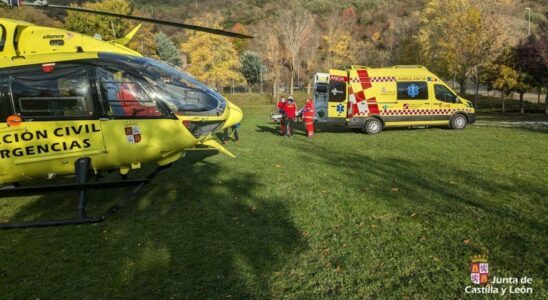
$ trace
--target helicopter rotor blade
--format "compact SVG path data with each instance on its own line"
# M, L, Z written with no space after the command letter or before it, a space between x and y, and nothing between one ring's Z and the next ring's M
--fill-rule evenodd
M246 39L253 38L255 37L243 34L230 31L188 24L169 21L153 19L151 18L120 14L109 12L89 9L73 6L53 5L44 0L40 0L32 2L24 2L20 0L1 0L0 4L6 4L10 6L32 6L37 8L48 9L46 8L59 9L88 13L121 18L164 25L208 33L235 38L242 38Z

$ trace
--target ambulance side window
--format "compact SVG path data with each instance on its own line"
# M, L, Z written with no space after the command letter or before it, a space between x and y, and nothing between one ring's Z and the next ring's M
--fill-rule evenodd
M428 100L428 93L427 82L397 82L397 100Z
M90 86L88 74L88 67L76 66L41 66L40 69L33 67L26 70L14 73L10 78L10 82L13 100L17 110L23 118L30 119L58 119L91 118L94 114L93 98Z
M436 99L440 101L451 103L455 103L457 102L457 98L449 89L442 85L436 84L434 85L435 95Z
M346 92L347 94L346 87L346 83L344 82L339 81L331 80L329 84L329 90L328 88L329 96L329 102L341 102L345 100L346 100Z

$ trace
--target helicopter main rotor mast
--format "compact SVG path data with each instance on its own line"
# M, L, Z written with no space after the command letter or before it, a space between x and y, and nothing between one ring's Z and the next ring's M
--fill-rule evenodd
M93 10L80 7L49 4L46 0L36 0L32 2L28 2L21 0L0 0L0 4L6 5L10 7L26 6L30 6L43 9L62 9L64 10L81 12L128 19L138 21L170 26L197 31L234 38L253 38L253 36L246 35L230 31L188 24L142 17L129 15L124 15L105 11Z

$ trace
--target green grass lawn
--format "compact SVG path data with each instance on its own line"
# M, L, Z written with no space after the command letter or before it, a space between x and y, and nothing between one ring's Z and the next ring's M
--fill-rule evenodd
M189 152L187 157L159 175L143 191L141 197L104 223L72 227L0 231L0 299L205 298L317 298L426 299L475 298L464 293L465 286L470 285L469 263L473 255L488 255L491 277L532 277L534 293L531 298L546 299L548 228L548 129L473 125L461 132L441 128L388 130L372 137L338 127L325 127L310 140L300 133L291 138L278 137L269 119L269 105L244 106L245 117L240 132L242 142L226 146L237 155L237 159L202 151ZM0 201L0 219L4 221L69 216L76 205L73 192ZM96 191L91 193L90 213L102 210L125 191Z

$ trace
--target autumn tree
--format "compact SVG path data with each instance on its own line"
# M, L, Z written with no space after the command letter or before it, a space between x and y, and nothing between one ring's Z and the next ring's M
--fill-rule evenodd
M267 67L269 80L271 81L272 87L272 94L274 99L277 99L279 86L283 67L284 52L279 33L275 27L264 24L257 28L257 36L256 47L261 55L263 61Z
M519 70L515 70L517 71L516 85L515 85L513 90L517 92L519 95L519 110L522 115L524 112L524 94L533 86L531 85L534 81L534 78L529 74L525 72L520 72Z
M511 67L503 64L494 64L487 67L487 73L489 74L487 78L494 89L499 90L501 94L502 106L502 112L505 113L506 112L505 105L505 96L511 94L515 89L518 84L518 72Z
M548 38L545 34L538 37L533 35L521 41L514 49L512 55L512 61L516 69L523 73L522 77L525 76L525 81L528 85L536 87L539 92L544 88L548 88ZM545 101L545 113L548 114L548 92ZM523 94L520 94L520 106L523 107Z
M420 18L420 29L416 37L420 48L420 60L438 73L455 78L460 86L460 93L465 94L467 81L470 77L474 77L476 92L479 86L479 69L493 60L500 52L506 42L503 33L503 23L499 15L493 11L496 0L490 1L462 0L429 0L422 12Z
M156 47L156 43L154 29L154 25L151 23L144 22L146 23L141 23L141 27L137 33L131 40L128 45L128 47L140 53L145 56L159 58L157 54ZM145 17L154 17L148 12L143 10L139 10L134 13L137 15ZM130 28L133 28L140 23L138 23L134 21L130 21Z
M300 7L297 8L286 10L279 17L278 29L281 35L287 55L289 67L291 72L290 79L290 93L294 92L293 91L295 74L295 70L298 65L300 56L311 36L314 28L314 20L311 14L307 11Z
M249 41L248 39L244 39L234 38L236 39L232 39L232 42L236 51L240 55L244 52L248 45ZM240 23L236 23L232 28L231 31L242 34L247 34L247 31L244 26Z
M344 67L346 65L355 64L356 57L356 53L360 50L358 44L362 42L354 38L353 33L356 32L352 29L356 27L356 19L350 14L346 14L335 11L327 18L324 31L321 37L322 54L325 69L338 68Z
M129 21L125 19L86 13L68 11L65 20L65 25L68 30L70 30L93 36L93 35L98 34L104 39L109 40L120 38L124 36L131 29ZM87 2L83 4L83 7L89 9L106 11L121 14L129 15L133 10L132 2L123 0L105 0L101 2Z
M181 62L181 57L179 52L175 44L167 35L162 32L160 32L155 35L157 53L160 59L167 62L175 65L180 66Z
M60 28L64 25L60 21L45 14L42 10L36 9L32 7L19 7L15 9L6 7L0 7L0 17L21 20L35 24L40 26L44 26Z
M188 32L188 40L181 44L181 51L188 56L190 63L187 70L199 80L217 88L233 83L231 82L243 83L243 78L238 71L239 67L239 62L237 53L230 39L230 38L197 31ZM206 14L194 19L190 20L190 23L200 26L215 28L220 28L222 17L207 12Z

